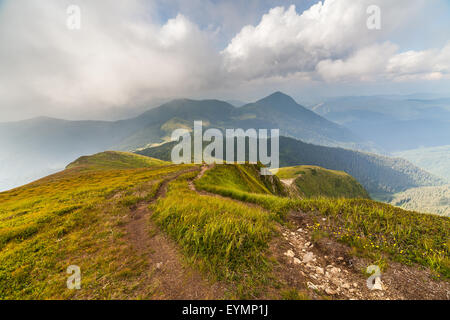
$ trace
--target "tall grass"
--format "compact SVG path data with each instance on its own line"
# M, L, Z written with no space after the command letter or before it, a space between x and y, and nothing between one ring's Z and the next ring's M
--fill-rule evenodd
M450 218L408 211L389 205L370 200L317 197L312 199L291 199L269 194L252 193L240 188L229 188L223 183L210 184L211 178L205 179L196 180L196 186L200 189L242 201L256 204L268 210L282 218L291 210L301 211L309 214L317 223L312 227L313 231L318 230L356 249L362 254L371 258L386 256L394 260L410 265L416 263L430 268L445 278L450 278ZM210 175L214 175L215 171L211 170ZM322 218L326 218L326 222L322 222Z
M120 271L125 265L133 269L136 274L143 270L144 262L132 252L129 244L125 244L120 226L126 220L132 206L138 201L154 196L158 186L165 177L186 168L182 166L162 166L145 169L86 171L75 168L50 176L28 185L0 194L0 299L55 299L77 297L105 299L114 297L125 298L133 282L119 277ZM66 289L66 268L71 264L79 265L82 270L82 290L71 291Z
M363 253L367 253L374 257L386 254L392 259L409 265L416 263L429 267L437 272L445 278L450 278L450 218L418 213L405 210L385 204L369 200L328 199L327 198L316 199L299 201L296 207L302 211L315 213L328 218L326 224L319 221L314 227L330 234L339 240L357 249Z
M268 262L265 255L269 242L275 231L274 224L275 215L262 209L245 205L234 201L212 196L200 196L188 188L188 179L193 178L192 174L181 177L170 184L166 197L158 200L152 207L154 211L153 220L175 240L180 244L189 260L197 265L202 269L208 271L217 278L232 281L240 281L249 285L264 276L264 270L268 270Z

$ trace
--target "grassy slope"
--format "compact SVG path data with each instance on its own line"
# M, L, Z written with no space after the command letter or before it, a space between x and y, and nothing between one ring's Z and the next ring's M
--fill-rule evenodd
M226 199L213 196L199 196L196 192L189 189L187 180L195 177L198 173L194 172L183 176L170 184L166 197L158 200L152 207L154 211L153 219L164 230L180 245L190 262L202 270L210 273L214 278L226 281L234 281L237 285L237 294L239 298L253 298L258 295L257 289L267 282L270 263L265 255L271 238L275 232L275 215L260 208L252 207Z
M295 185L302 195L307 198L322 196L334 198L363 198L368 199L370 198L367 192L353 177L342 171L329 170L315 166L297 166L293 167L281 168L276 175L281 179L295 179Z
M169 164L168 162L131 153L114 151L108 151L89 156L83 156L68 165L65 169L80 168L91 170L100 170L123 169L142 168L151 167L159 165Z
M429 186L442 185L442 181L408 162L402 159L387 158L382 156L344 149L327 147L308 144L294 139L280 136L280 167L286 167L304 165L313 165L329 169L343 171L349 174L356 179L371 194L390 194L421 186ZM171 151L178 142L170 142L161 145L140 150L139 154L168 161L171 159ZM209 144L204 142L203 147ZM224 158L226 158L226 152L224 152Z
M450 277L449 254L450 218L418 214L368 200L329 199L325 198L305 200L290 199L276 195L277 178L271 181L258 177L255 166L217 166L195 182L196 187L252 203L258 203L261 207L250 206L227 199L207 195L201 196L188 188L188 180L195 177L195 172L183 175L169 184L167 195L152 204L154 221L177 242L191 264L217 278L234 283L237 291L232 297L252 298L258 296L258 290L272 280L270 274L271 262L267 254L270 240L275 234L276 224L292 209L309 212L318 219L314 229L318 236L333 237L352 246L358 252L376 259L393 259L408 263L419 263L430 267L445 277ZM152 295L136 296L139 286L139 275L147 271L145 257L137 257L124 237L122 225L126 223L133 206L139 201L153 196L164 178L191 166L158 165L151 167L144 163L145 168L121 169L123 162L142 163L140 158L129 159L130 154L108 153L88 159L93 168L84 162L65 171L20 188L0 194L0 298L148 298ZM76 292L65 289L66 268L72 264L81 266L83 274L83 290ZM116 161L103 161L117 156Z
M450 277L450 218L424 214L408 211L375 201L362 199L338 199L324 198L299 200L286 198L268 194L251 193L243 189L237 190L225 190L209 184L205 181L214 181L206 175L196 183L197 187L209 191L216 191L222 195L257 204L282 217L290 210L298 210L311 213L316 222L314 232L319 236L332 237L354 248L356 253L378 260L392 259L407 264L419 263L436 271L438 276ZM322 218L326 218L326 222L322 222ZM214 171L209 174L214 175Z
M28 298L41 299L93 298L98 299L123 298L152 298L151 292L141 296L137 295L140 275L148 270L145 257L138 256L126 239L123 227L127 222L134 205L140 201L153 197L164 178L191 167L170 165L125 153L108 152L78 159L64 171L23 187L0 194L0 299ZM189 262L214 278L236 283L236 290L226 297L252 298L258 295L257 289L268 281L270 262L265 254L271 237L275 234L275 215L263 209L240 204L228 199L211 196L200 196L188 188L188 180L197 176L197 172L183 175L169 184L167 195L153 204L153 220L178 243ZM244 165L234 172L234 180L238 187L250 186L245 190L269 194L271 185L257 178L257 168ZM82 291L71 291L66 289L66 270L69 265L79 265L82 271Z
M22 187L0 194L0 299L27 298L39 299L50 298L70 298L75 296L82 298L126 298L136 286L132 280L145 267L144 262L133 254L129 244L124 242L121 226L127 218L133 204L144 198L152 197L163 178L186 167L182 166L161 166L149 167L149 163L136 156L134 164L145 162L146 168L138 168L123 170L115 169L132 160L129 155L116 153L93 156L95 166L102 162L101 170L88 170L88 161L82 161L80 168L72 164L69 169ZM67 278L66 269L70 265L80 265L83 275L83 290L76 292L65 289L65 282ZM104 160L119 157L117 162L106 161L110 169L106 169Z
M197 183L199 187L204 188L209 187L209 191L214 191L218 194L220 189L221 192L242 191L261 194L284 194L284 189L279 180L268 176L261 176L259 173L261 168L259 165L241 164L235 165L217 165L212 169L207 171L202 179Z

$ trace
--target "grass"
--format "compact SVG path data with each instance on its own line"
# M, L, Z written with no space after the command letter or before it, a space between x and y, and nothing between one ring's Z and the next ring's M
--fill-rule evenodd
M281 296L283 300L311 300L311 299L306 292L300 292L296 289L286 289L281 292Z
M182 176L170 184L166 197L158 200L152 207L154 211L153 217L156 223L172 237L182 248L189 261L202 270L207 271L217 279L238 283L238 297L243 298L251 298L258 294L255 291L266 279L270 264L265 254L270 240L275 232L275 215L259 208L249 206L227 199L211 196L200 196L188 188L188 179L194 178L197 173Z
M302 196L308 198L321 196L333 198L359 198L370 199L369 195L362 185L351 176L342 171L329 170L315 166L297 166L293 167L281 168L276 175L281 179L295 179L294 182L295 186Z
M191 265L212 277L230 283L235 290L231 297L246 298L260 297L268 286L273 285L269 245L276 232L277 222L283 222L289 210L299 210L308 214L314 221L311 230L316 240L325 237L331 237L352 247L356 252L388 266L388 259L408 264L418 264L431 268L442 278L449 279L450 218L419 214L366 199L343 199L327 198L293 199L284 197L278 180L274 177L259 177L257 165L221 165L207 171L203 177L195 182L197 188L241 201L210 195L201 195L189 189L189 181L197 175L198 171L183 174L169 183L166 196L151 204L154 222L177 243ZM113 152L80 159L61 172L25 186L0 194L0 299L60 299L79 298L102 299L146 298L153 297L155 288L142 288L140 281L142 275L148 273L147 259L136 254L125 237L123 225L130 221L130 214L136 204L154 197L160 185L167 177L194 167L187 165L167 165L163 162L144 159L130 154ZM69 265L79 265L82 271L82 291L66 290L66 270ZM285 287L279 294L282 299L307 299L306 294Z
M196 182L196 186L204 190L213 192L239 200L256 204L276 214L282 218L291 210L299 210L310 214L317 222L312 228L314 233L331 237L356 249L360 254L376 260L387 258L410 265L419 264L430 268L446 279L450 278L450 219L448 218L408 211L389 205L366 199L340 199L321 197L306 199L292 199L269 194L252 193L241 189L227 189L220 185L211 185L206 182L215 180L205 177ZM322 222L322 218L326 218L326 222ZM211 169L210 174L215 174Z
M194 181L196 188L213 193L219 194L223 196L246 202L257 204L270 211L276 213L280 218L285 214L286 203L292 201L286 198L276 196L286 194L279 180L269 176L259 176L260 165L238 164L232 165L218 165L207 171L201 179Z
M124 152L112 151L108 151L89 156L85 156L81 157L67 166L66 168L69 169L75 168L89 170L100 170L144 168L170 164L170 163L160 160L143 156L137 154Z
M304 212L313 212L318 216L327 218L325 224L318 219L312 230L320 230L326 232L336 239L356 249L361 253L375 259L380 259L385 255L391 259L409 265L416 263L429 267L445 278L450 278L450 219L448 218L408 211L385 204L369 200L345 199L328 199L324 198L299 201L296 207Z
M247 192L262 194L271 194L268 188L260 178L255 166L246 164L239 164L237 165L218 165L207 171L201 181L202 185L212 185L229 190L241 190Z
M82 168L73 166L72 168L17 189L0 193L0 299L49 299L88 298L103 299L128 297L135 292L135 280L145 267L145 261L133 253L130 246L124 239L124 234L121 226L127 221L131 206L140 200L153 196L159 183L167 176L184 169L184 166L158 166L150 168L119 170L86 170L87 166L83 164ZM84 290L74 291L67 290L66 285L67 275L66 270L69 265L79 265L82 271L82 286Z

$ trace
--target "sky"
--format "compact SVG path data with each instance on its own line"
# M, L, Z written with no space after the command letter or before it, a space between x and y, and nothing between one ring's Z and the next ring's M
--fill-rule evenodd
M283 91L305 104L338 95L404 94L427 92L450 95L450 0L308 0L286 1L256 0L239 1L201 0L133 0L121 1L99 0L0 0L0 121L13 121L40 116L46 116L70 119L114 119L128 117L173 98L214 98L226 100L254 101L275 91ZM68 21L78 21L78 16L66 10L73 5L79 8L80 29L68 28ZM375 22L380 21L379 28L373 28Z

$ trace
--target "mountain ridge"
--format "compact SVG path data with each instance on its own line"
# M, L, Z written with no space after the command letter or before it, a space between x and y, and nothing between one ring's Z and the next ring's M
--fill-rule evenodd
M280 145L280 167L288 167L302 165L313 165L322 167L326 169L333 170L344 171L358 180L370 194L387 194L404 191L410 188L425 186L441 185L445 182L438 178L403 159L397 158L391 158L363 152L340 148L321 146L306 143L295 139L281 136L279 141ZM169 142L158 146L151 147L136 151L136 153L163 160L170 161L171 154L171 150L179 142ZM225 146L223 157L226 158Z
M3 166L0 165L0 175L4 180L19 181L18 184L30 182L26 177L32 176L34 172L49 172L55 168L63 168L66 164L83 155L109 150L131 151L167 141L171 136L166 130L181 123L183 128L188 120L192 128L194 120L204 120L204 127L229 128L281 129L281 134L294 137L318 144L357 147L359 142L352 142L353 136L348 130L329 121L299 105L289 96L278 92L238 109L226 102L213 99L205 100L179 99L168 102L132 118L117 121L83 120L74 121L47 117L40 117L16 122L0 123L0 160ZM9 184L1 187L2 189L17 186Z

